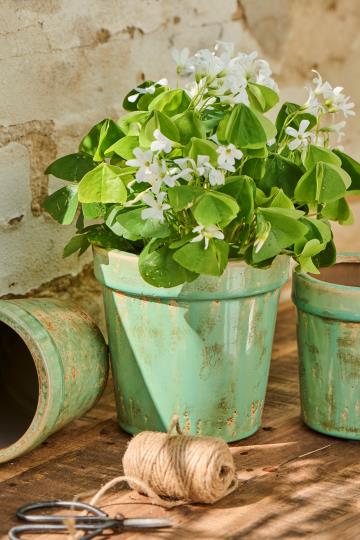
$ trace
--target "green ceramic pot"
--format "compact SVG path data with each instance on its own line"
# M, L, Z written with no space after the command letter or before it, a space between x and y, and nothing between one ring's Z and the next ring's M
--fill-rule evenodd
M115 250L109 251L96 247L94 251L96 276L103 286L105 307L119 424L126 432L137 433L143 430L166 431L173 414L179 414L185 433L219 436L230 442L252 435L260 426L268 377L274 330L280 287L288 278L288 258L279 256L268 270L255 269L242 262L231 261L222 277L201 276L191 283L168 289L154 287L146 283L139 273L137 256Z
M0 463L6 462L15 458L37 446L51 434L90 409L101 395L107 381L108 367L107 347L101 334L93 321L82 311L61 301L50 299L20 299L10 301L0 300Z
M326 434L349 439L360 439L360 254L348 254L338 256L337 264L329 268L324 268L319 276L293 273L293 298L298 310L298 342L300 369L301 408L303 421L313 429Z

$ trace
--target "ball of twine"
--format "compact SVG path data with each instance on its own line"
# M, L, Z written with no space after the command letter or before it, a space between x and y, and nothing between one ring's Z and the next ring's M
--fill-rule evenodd
M179 418L175 418L174 424L169 429L168 433L148 432L141 432L131 440L123 458L123 464L125 476L139 479L159 496L189 502L214 503L236 489L237 483L235 467L233 457L227 444L222 439L211 437L190 436L181 434L177 435L171 435L172 428L176 426L179 433ZM129 481L130 487L142 493L141 485Z
M123 457L124 475L111 480L95 493L89 504L95 505L112 488L122 482L127 482L132 489L149 497L151 503L168 508L187 503L214 503L237 489L238 483L233 457L227 444L221 439L213 437L183 435L180 429L179 416L174 416L167 433L145 431L138 434L131 440ZM177 435L170 434L176 429Z

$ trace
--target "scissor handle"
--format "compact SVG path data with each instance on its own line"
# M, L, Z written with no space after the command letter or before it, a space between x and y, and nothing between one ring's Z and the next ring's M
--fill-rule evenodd
M99 521L99 518L109 518L108 514L98 508L88 504L76 501L69 501L53 500L25 505L17 510L16 515L22 521L34 523L45 523L49 524L54 523L63 523L64 519L68 518L72 518L78 522L94 522ZM60 515L38 514L31 514L29 513L35 510L54 509L57 508L72 510L85 511L91 513L92 515L81 516L77 514L73 515ZM123 516L119 517L120 520Z
M21 535L26 534L47 533L49 534L57 532L61 532L70 531L66 525L54 524L35 524L30 524L17 526L11 529L8 534L9 540L21 540ZM87 531L92 530L89 533L82 536L80 540L90 540L98 536L102 536L105 527L107 529L108 524L104 527L103 523L100 528L96 528L96 524L91 525L87 525L76 523L73 527L78 530ZM110 526L111 528L111 521Z

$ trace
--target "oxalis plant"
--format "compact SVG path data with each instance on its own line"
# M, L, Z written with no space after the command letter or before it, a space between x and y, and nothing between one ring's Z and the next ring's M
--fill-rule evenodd
M154 286L171 287L193 280L200 274L220 276L231 259L243 260L253 267L268 268L279 253L294 258L300 270L317 273L319 267L333 265L336 255L331 228L331 221L348 224L353 220L346 196L360 190L360 164L346 154L338 144L342 137L347 117L354 114L353 105L340 87L333 87L316 72L306 102L302 105L286 102L279 106L275 124L265 114L279 102L279 91L267 62L257 58L257 54L234 53L234 45L221 42L216 44L214 51L200 50L190 57L188 49L172 52L177 64L178 85L172 89L165 80L143 82L127 94L123 102L126 113L117 121L106 119L94 126L81 142L78 152L58 159L49 166L46 173L68 181L67 185L50 195L45 202L45 209L61 224L70 224L76 219L76 234L64 248L64 257L76 252L83 253L91 244L110 249L117 249L139 255L139 270L144 280Z

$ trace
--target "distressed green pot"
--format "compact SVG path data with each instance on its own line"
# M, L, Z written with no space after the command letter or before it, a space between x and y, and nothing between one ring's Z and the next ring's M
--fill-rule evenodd
M293 298L298 310L298 342L300 369L301 411L303 420L310 427L325 434L345 438L360 439L360 254L339 255L336 265L322 270L318 278L311 275L294 273L293 282Z
M69 305L64 302L52 299L20 299L10 301L0 300L0 463L7 462L36 447L50 435L91 408L100 396L106 384L108 371L108 361L107 348L100 331L86 313Z
M96 247L94 253L96 277L103 285L105 307L119 424L126 432L135 433L144 430L166 431L173 415L179 414L185 433L219 436L229 441L245 438L255 432L260 426L268 377L274 330L280 287L288 278L288 259L280 256L268 270L254 269L242 262L231 261L222 277L201 276L193 282L169 289L153 287L145 282L139 273L137 256L115 250L109 251Z

